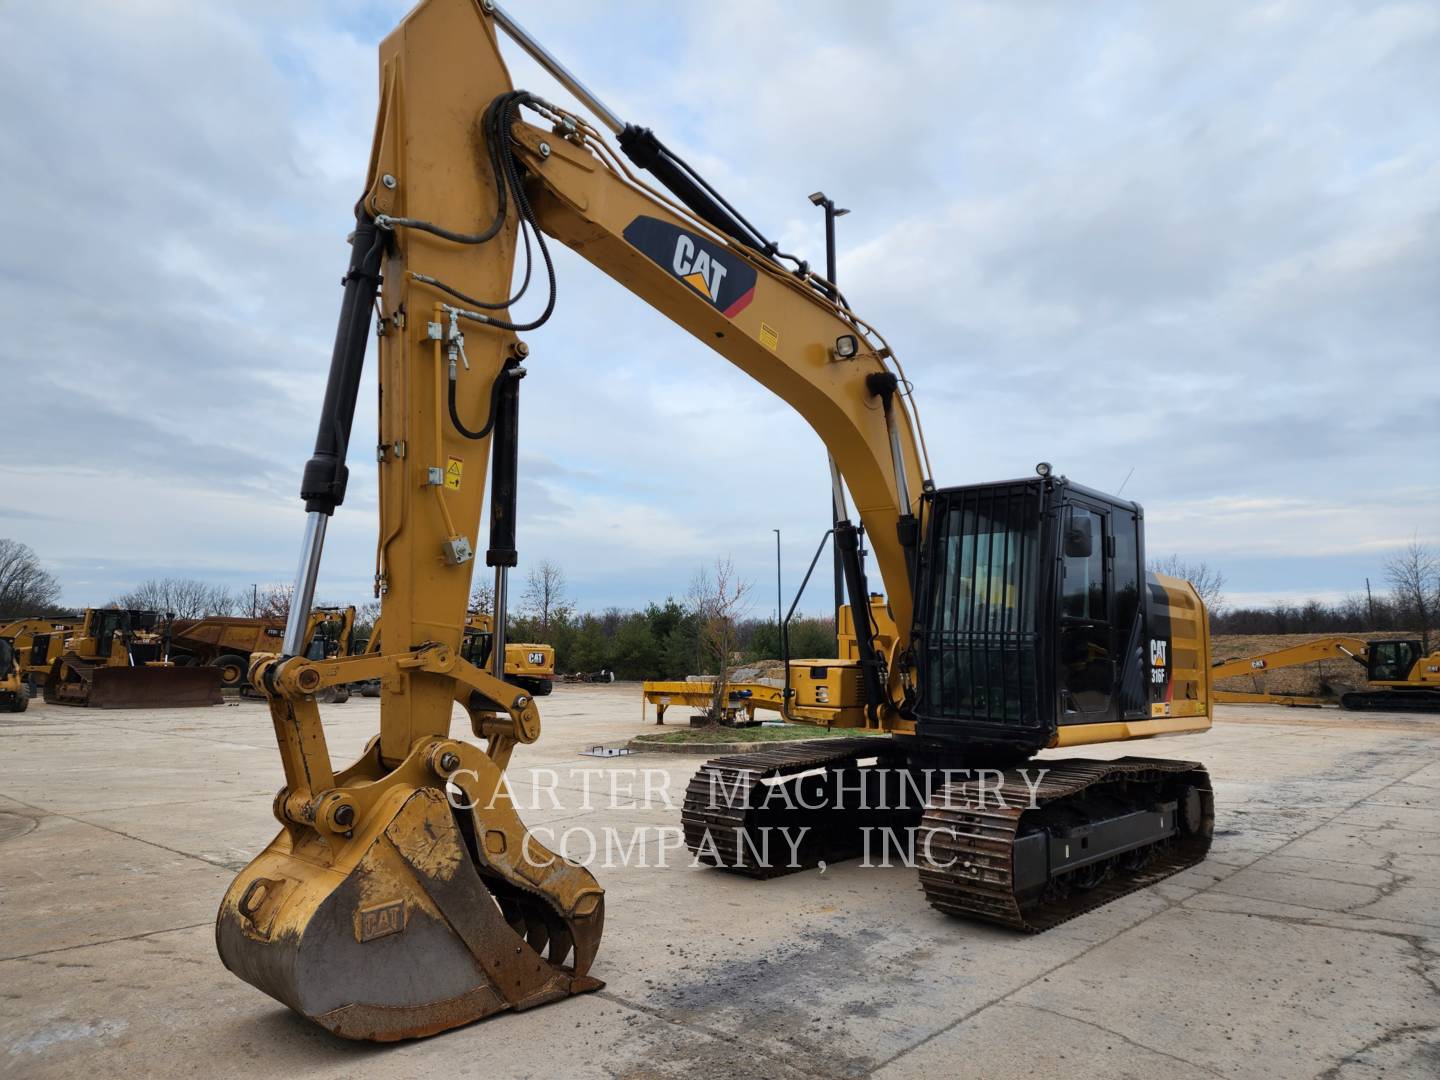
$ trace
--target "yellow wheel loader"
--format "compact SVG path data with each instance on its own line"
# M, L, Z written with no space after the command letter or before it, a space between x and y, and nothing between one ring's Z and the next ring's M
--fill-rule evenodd
M169 660L167 622L157 611L105 608L85 610L80 626L65 640L59 656L53 662L43 687L46 703L112 709L188 707L222 704L219 670L213 668L176 666Z
M503 782L513 752L541 736L536 697L504 678L508 570L514 566L519 393L529 362L545 362L520 335L541 329L560 298L549 244L561 242L797 410L833 455L836 540L852 611L869 612L869 574L879 572L896 630L887 643L861 618L853 657L793 669L794 717L871 735L793 743L707 762L689 786L682 823L697 860L760 879L856 852L863 829L896 826L924 835L919 884L939 911L1038 932L1205 858L1213 828L1213 793L1203 765L1169 758L1050 758L1024 769L1037 751L1207 731L1211 724L1209 643L1203 606L1188 582L1145 573L1142 508L1041 469L1011 481L944 487L933 482L912 389L892 348L828 281L782 251L649 129L623 122L492 0L423 0L381 44L376 132L355 223L319 432L300 486L307 513L292 609L279 653L254 660L250 678L268 697L285 777L273 805L281 830L227 890L217 917L217 949L230 971L339 1036L383 1041L415 1037L596 989L605 892L588 870L554 855L525 830ZM379 411L377 588L385 628L381 652L319 662L303 656L303 636L330 518L347 494L347 456L366 346L378 334ZM381 679L380 728L358 759L336 767L314 699L326 686ZM488 466L495 641L486 669L462 655ZM576 96L595 121L513 87L496 41L505 32ZM845 794L922 785L924 805L855 807ZM796 858L761 844L768 830L800 824L808 831ZM803 810L754 795L805 793ZM522 231L527 268L511 293ZM454 705L468 717L468 731L453 730Z
M0 626L0 636L11 641L19 673L31 697L36 695L56 660L61 655L66 637L76 628L78 622L69 618L53 618L31 617L11 621Z

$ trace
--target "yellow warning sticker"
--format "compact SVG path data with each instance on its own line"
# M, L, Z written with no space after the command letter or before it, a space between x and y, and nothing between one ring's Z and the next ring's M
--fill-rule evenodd
M460 489L463 467L462 460L451 456L448 460L445 475L444 485L447 489L456 490Z
M760 328L759 340L762 345L773 352L778 350L779 332L768 324L762 322Z

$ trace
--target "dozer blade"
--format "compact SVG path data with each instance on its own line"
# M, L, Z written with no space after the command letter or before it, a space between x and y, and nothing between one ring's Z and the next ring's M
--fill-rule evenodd
M225 965L236 974L339 1037L387 1041L427 1036L506 1010L521 1010L601 987L603 983L586 975L603 929L603 892L586 870L552 856L532 840L513 842L524 830L512 810L454 810L437 787L401 788L365 817L351 837L326 840L309 828L286 829L230 886L217 917L217 945Z
M101 667L93 669L90 676L88 706L104 709L172 708L208 706L222 704L220 669L205 667Z

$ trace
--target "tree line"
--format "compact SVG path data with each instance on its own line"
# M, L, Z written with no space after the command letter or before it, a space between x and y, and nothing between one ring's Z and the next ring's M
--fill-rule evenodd
M1328 603L1313 599L1298 604L1280 601L1267 606L1231 607L1224 594L1225 577L1204 563L1187 564L1175 556L1151 565L1149 569L1192 581L1207 608L1212 633L1237 635L1352 634L1405 632L1417 635L1428 653L1440 622L1440 553L1415 539L1382 564L1382 590L1373 591L1367 578L1365 592L1352 592L1338 602Z
M750 585L739 578L728 559L696 572L687 595L633 610L611 607L599 612L578 611L561 568L547 560L530 569L506 627L508 640L548 644L555 648L559 672L613 671L621 679L678 678L781 656L780 630L775 621L749 617ZM1206 605L1213 634L1288 634L1402 632L1417 634L1428 651L1440 616L1440 554L1415 540L1384 563L1381 590L1354 593L1335 604L1318 601L1237 607L1226 602L1224 575L1204 562L1186 563L1176 555L1151 563L1149 569L1192 581ZM186 619L215 615L284 618L290 609L290 585L272 585L235 590L188 577L149 580L110 600L110 606L161 611ZM61 586L30 547L15 540L0 538L0 619L67 614L59 605ZM835 655L834 618L797 617L789 627L791 657L824 657ZM367 640L379 611L378 601L357 606L356 640ZM489 582L480 582L471 593L470 610L485 613L494 610Z
M779 628L775 621L748 617L750 585L739 578L729 560L718 560L713 567L697 571L683 600L672 597L636 611L613 606L601 612L577 612L561 568L547 561L528 571L517 612L507 620L507 639L548 644L555 648L557 670L564 672L613 671L618 679L682 679L691 674L713 674L739 665L780 658L782 651ZM790 654L795 657L827 657L836 653L834 618L797 616L788 627ZM482 583L472 592L471 609L485 612L493 608L493 592L488 583Z

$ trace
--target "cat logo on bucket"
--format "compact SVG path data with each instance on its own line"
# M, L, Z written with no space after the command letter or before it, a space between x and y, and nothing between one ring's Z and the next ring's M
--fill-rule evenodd
M362 943L404 931L407 919L406 903L402 898L358 910L356 921L356 940Z
M635 218L624 230L624 239L652 261L665 269L729 318L733 318L753 300L757 276L754 267L716 241L659 219L643 215Z

